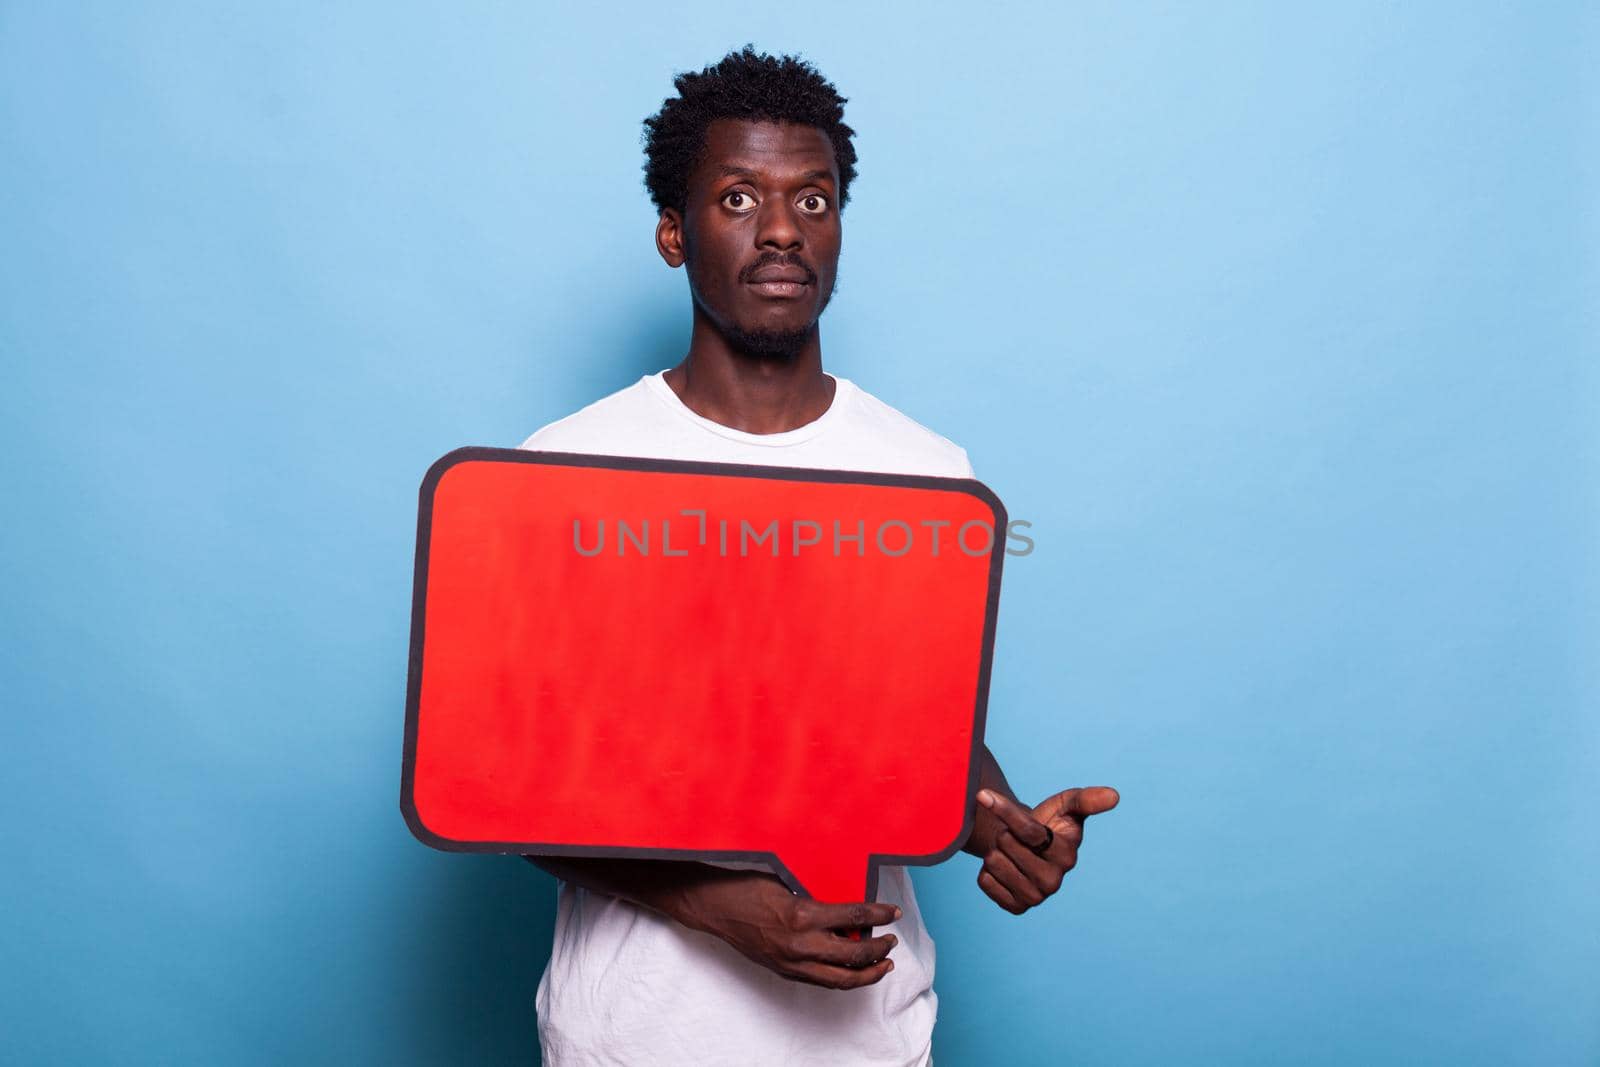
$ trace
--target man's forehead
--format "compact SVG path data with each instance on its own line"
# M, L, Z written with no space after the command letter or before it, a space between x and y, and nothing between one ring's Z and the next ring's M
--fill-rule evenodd
M712 181L732 173L747 172L757 175L785 176L815 179L820 175L835 178L837 171L832 146L826 134L819 127L790 123L726 118L716 120L707 127L704 150L696 170L699 178Z

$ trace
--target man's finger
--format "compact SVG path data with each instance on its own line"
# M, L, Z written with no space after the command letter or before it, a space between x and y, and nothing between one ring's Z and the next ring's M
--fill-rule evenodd
M1045 895L1037 885L1019 869L1017 865L1001 851L995 851L985 856L983 866L1010 894L1019 903L1028 907L1035 906L1042 902Z
M802 928L819 930L856 929L885 926L898 919L902 911L897 906L885 903L868 903L834 904L808 901L802 913Z
M1042 856L1025 847L1006 829L997 836L997 846L1030 881L1047 895L1056 891L1059 887L1063 872L1076 864L1076 849L1058 834L1050 849Z
M993 814L1025 845L1031 848L1040 846L1051 837L1045 826L1035 818L1030 810L992 790L985 789L978 792L978 801Z
M796 946L799 958L831 965L860 969L882 961L899 941L893 933L854 942L825 931L802 935Z
M1022 914L1026 909L1025 905L1020 904L1010 892L986 869L980 870L977 882L980 888L998 904L1006 910L1014 914Z
M1067 790L1059 795L1061 813L1079 819L1111 810L1119 803L1120 795L1113 787L1095 786Z

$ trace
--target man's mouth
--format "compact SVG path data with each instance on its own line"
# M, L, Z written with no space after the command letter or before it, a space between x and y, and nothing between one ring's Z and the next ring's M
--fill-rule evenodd
M807 269L792 265L773 264L758 269L749 276L747 283L759 294L770 298L789 299L802 296L810 286L813 277Z
M761 295L773 298L786 299L798 297L804 294L809 287L809 283L789 281L763 281L749 283L751 288Z

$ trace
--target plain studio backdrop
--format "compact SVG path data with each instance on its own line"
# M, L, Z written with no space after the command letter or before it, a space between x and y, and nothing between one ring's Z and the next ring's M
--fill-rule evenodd
M1081 865L1047 906L1015 919L980 895L971 856L915 876L938 948L936 1061L964 1064L1591 1064L1600 1060L1600 717L1597 174L1600 24L1582 4L856 5L154 5L10 3L0 6L0 348L4 368L0 767L0 1033L16 1063L526 1063L536 1055L533 993L548 951L553 882L517 859L439 854L411 839L397 809L417 484L432 459L461 444L503 445L682 356L690 327L685 279L656 258L638 135L672 80L745 43L811 58L848 98L862 162L845 221L840 290L823 321L825 363L961 445L1037 543L1007 563L988 737L1029 800L1073 784L1115 784L1123 805L1090 823Z

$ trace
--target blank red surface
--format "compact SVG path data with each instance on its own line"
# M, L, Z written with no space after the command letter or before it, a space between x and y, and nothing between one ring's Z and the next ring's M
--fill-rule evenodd
M416 820L447 843L496 843L531 852L574 846L632 852L772 853L811 894L823 899L862 899L869 854L924 857L950 848L964 826L985 654L985 619L996 552L969 556L954 540L962 523L998 521L988 501L965 490L470 460L447 468L432 497L412 787ZM881 553L873 534L891 518L910 524L918 539L902 557ZM759 530L779 522L780 554L762 544L739 556L739 520ZM650 532L649 554L618 548L618 519ZM822 541L793 553L790 535L796 518L822 524ZM833 554L833 520L849 533L865 528L864 556L849 542ZM575 519L587 550L604 522L605 549L591 558L574 547ZM937 556L924 520L946 520ZM699 543L700 521L681 509L705 509L707 541ZM684 556L662 554L662 522L670 523L671 548ZM719 519L728 521L728 555L719 554ZM903 530L884 533L889 550L902 546ZM968 547L983 548L982 529L970 527Z

